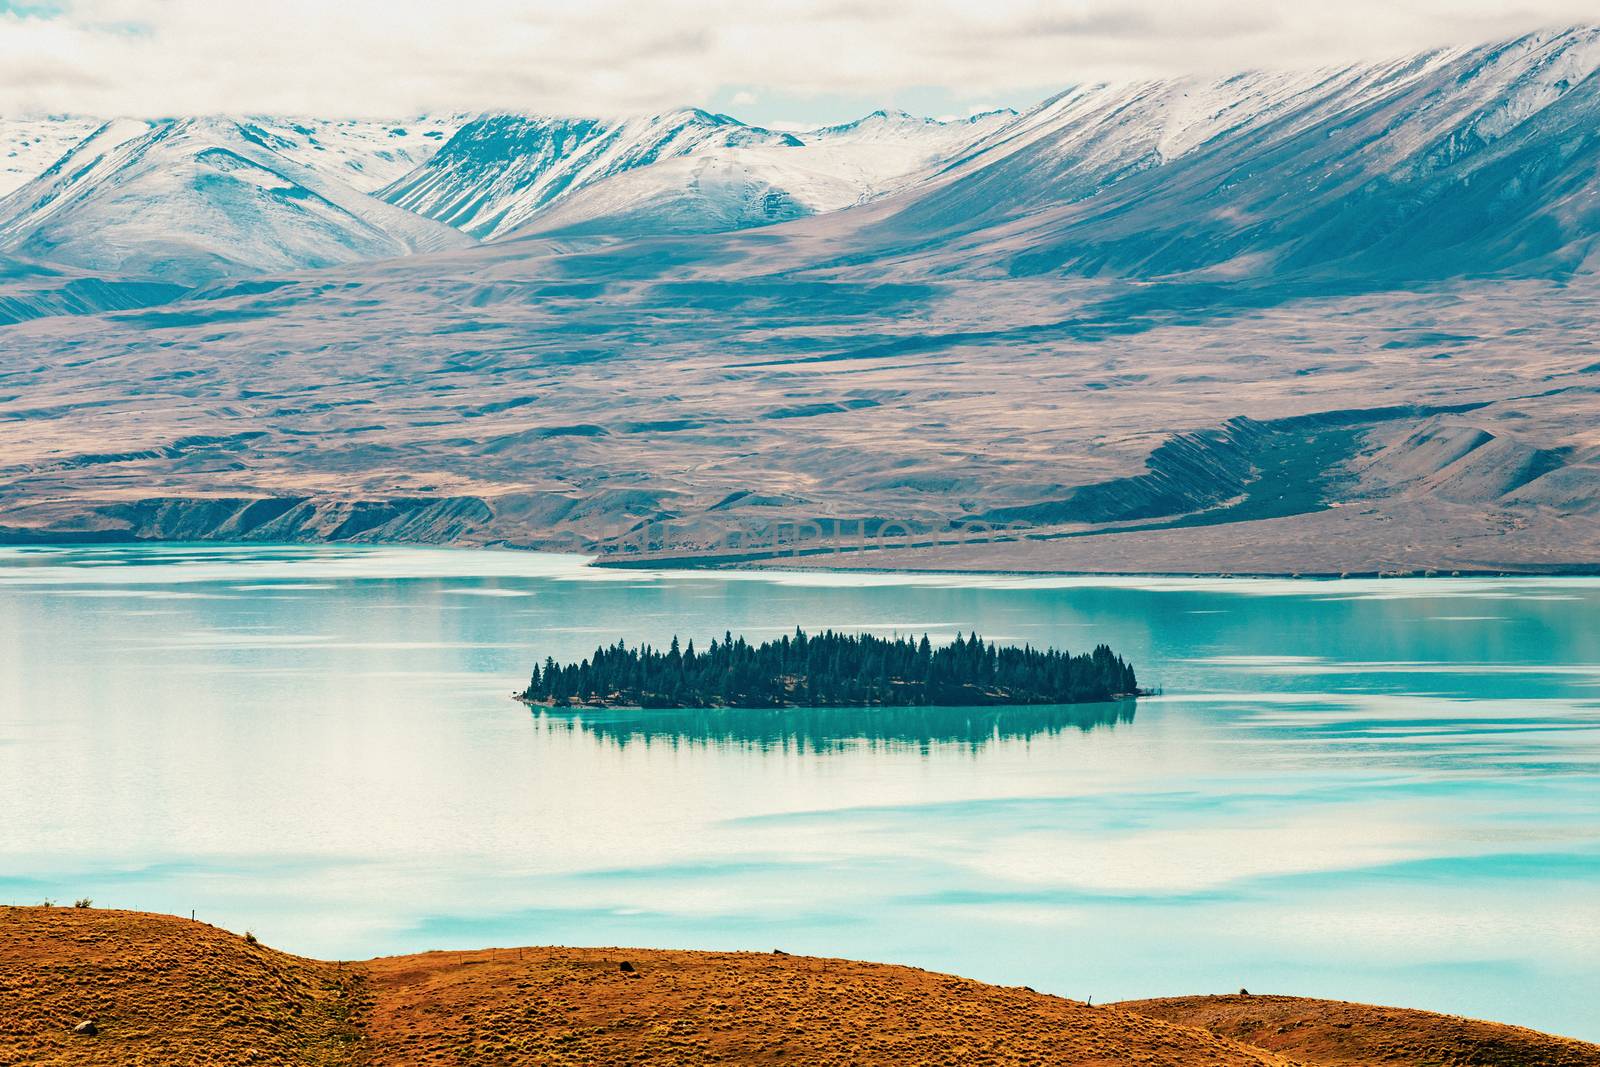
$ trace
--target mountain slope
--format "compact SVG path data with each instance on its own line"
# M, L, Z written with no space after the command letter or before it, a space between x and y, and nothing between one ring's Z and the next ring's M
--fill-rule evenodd
M468 123L430 162L391 185L380 194L387 200L481 238L563 232L621 235L716 232L837 210L879 194L1010 120L1012 112L993 112L964 121L942 122L882 111L855 123L791 135L752 127L725 116L692 109L619 121L493 115Z
M798 134L812 167L840 175L860 187L863 200L916 179L925 168L948 161L974 144L1010 126L1018 117L1012 109L998 109L962 119L941 120L915 116L900 110L880 110L850 123L819 128Z
M1584 1067L1600 1063L1600 1047L1519 1027L1423 1011L1287 996L1240 995L1179 997L1116 1003L1116 1008L1215 1033L1301 1062L1329 1067L1365 1067L1372 1064L1424 1064L1439 1067L1472 1067L1485 1064Z
M1364 285L1436 278L1519 266L1562 271L1584 263L1600 223L1600 76L1600 28L1534 34L1514 41L1308 75L1270 74L1071 91L1031 113L948 168L936 187L905 199L902 210L860 235L866 246L946 269L996 269L1013 274L1060 272L1152 277L1207 271L1216 278L1267 277L1289 271Z
M69 116L53 116L33 119L0 118L0 199L37 176L84 138L94 132L102 124L98 120Z
M509 235L602 234L617 236L675 233L717 233L837 211L917 181L926 169L1014 118L1013 111L990 112L965 120L944 122L881 110L854 123L798 133L780 142L741 147L703 146L691 153L616 173L562 195Z
M340 181L363 193L371 193L427 162L466 120L458 116L425 116L396 121L270 116L251 116L240 121L241 128L281 156Z
M257 128L226 119L186 119L150 124L123 120L105 124L42 174L0 202L0 248L28 258L182 282L269 271L287 271L457 247L471 242L460 234L365 195L342 182L279 154Z
M594 235L637 237L658 234L710 234L792 220L855 202L855 187L828 174L806 171L754 151L729 150L712 155L677 157L613 175L559 199L521 226L503 235L505 239L555 235L575 236Z
M745 125L729 117L690 108L661 115L610 122L596 119L501 115L483 116L464 125L428 163L388 186L379 194L388 202L487 240L529 221L542 208L584 186L654 162L717 149L793 142L792 136Z

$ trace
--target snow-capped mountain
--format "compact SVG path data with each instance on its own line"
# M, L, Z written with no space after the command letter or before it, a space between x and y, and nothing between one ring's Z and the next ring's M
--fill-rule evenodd
M279 153L259 126L225 119L184 119L152 123L124 119L104 124L36 178L0 201L0 248L23 257L164 280L194 282L221 276L302 269L458 247L472 242L460 233L364 194L326 173L343 165L314 170Z
M1147 276L1205 272L1218 279L1297 271L1394 279L1480 273L1545 257L1566 265L1582 261L1600 226L1600 29L1580 27L1477 48L1442 50L1397 61L1300 74L1278 73L1071 89L974 146L933 181L901 199L901 210L858 236L886 253L897 244L950 270L964 264L1026 274L1060 271Z
M1018 116L1012 109L998 109L962 119L941 120L915 116L900 110L879 110L854 122L815 129L799 135L812 166L838 175L856 184L862 191L861 200L877 196L916 177L929 166L953 158L978 141L1010 125Z
M423 116L404 120L326 119L310 117L250 116L239 120L241 127L282 156L341 181L364 193L388 184L427 161L466 120L466 116ZM29 119L0 118L0 198L37 177L71 149L105 124L105 120L78 116L53 116Z
M1582 28L1344 68L1073 87L1022 115L1000 112L947 123L884 110L845 125L782 133L696 109L618 120L501 114L397 123L262 119L106 123L0 204L0 251L99 270L188 278L312 267L513 236L712 234L874 205L829 223L828 242L858 270L1157 276L1201 273L1211 280L1294 272L1368 272L1425 278L1545 258L1560 265L1586 261L1595 232L1600 151L1600 29ZM11 170L34 167L72 125L12 124Z
M124 120L48 119L0 127L7 137L14 196L0 200L0 249L83 268L186 280L303 268L451 246L442 225L476 237L551 233L627 235L724 232L838 210L900 188L1015 118L1008 110L947 122L882 110L852 123L796 133L770 131L699 109L613 121L512 115L425 117L403 122L272 117Z
M503 114L482 116L464 125L428 163L383 189L379 195L389 202L483 239L493 238L525 223L554 201L601 180L661 161L719 149L798 143L793 136L746 125L733 118L694 108L659 115L615 121Z
M598 235L635 237L654 234L704 234L724 232L783 222L854 203L856 188L829 175L797 168L760 150L733 150L704 155L681 156L619 173L558 198L519 227L499 236L504 239L554 235L577 236Z
M566 233L624 235L722 232L834 211L860 203L915 181L925 170L1008 123L1016 114L1006 109L951 122L916 117L903 112L879 111L853 123L784 135L739 138L728 143L710 137L676 145L673 155L632 152L604 168L587 168L579 180L555 188L519 226L497 228L489 236Z
M0 198L34 178L102 124L99 120L73 116L53 116L33 119L0 118Z
M0 259L0 340L12 409L28 412L0 485L13 527L149 537L369 537L536 545L559 533L602 542L664 518L706 537L789 515L922 516L1036 524L1063 569L1127 563L1148 544L1175 570L1204 550L1221 570L1259 549L1298 570L1307 544L1359 533L1361 567L1494 567L1509 542L1536 568L1596 558L1600 487L1594 316L1600 272L1600 29L1580 29L1342 69L1073 88L1030 112L963 129L908 172L900 143L930 136L929 124L886 114L839 129L780 135L709 116L665 138L621 138L622 123L504 117L470 122L435 159L394 184L421 207L507 238L301 277L192 290ZM186 134L171 124L105 130L0 209L0 236L31 235L17 256L131 264L158 275L164 262L235 272L427 246L367 228L371 198L289 160L238 125ZM174 444L265 432L246 447L187 452ZM170 384L203 350L209 374ZM541 230L607 240L511 240ZM304 246L332 218L331 250ZM279 403L315 391L338 404ZM117 311L160 302L159 317ZM857 177L823 161L854 158Z

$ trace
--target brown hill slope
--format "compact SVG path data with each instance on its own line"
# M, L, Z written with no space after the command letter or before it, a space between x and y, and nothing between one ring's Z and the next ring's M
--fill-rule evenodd
M453 1064L469 1061L502 1064L926 1064L1217 1065L1280 1065L1289 1062L1213 1035L1126 1012L1091 1007L1021 988L999 987L904 967L773 954L558 948L427 954L371 961L372 992L376 1005L368 1030L375 1062L390 1064Z
M152 914L71 908L6 908L0 919L0 1064L395 1064L581 1064L826 1063L943 1064L1215 1065L1219 1067L1282 1067L1287 1061L1193 1029L1142 1016L900 967L772 954L542 949L427 954L340 965L293 957L204 924ZM93 1019L97 1036L75 1036L73 1026Z
M64 1064L245 1064L376 1065L473 1064L1018 1064L1291 1067L1294 1062L1426 1062L1406 1060L1292 1058L1157 1016L1163 1005L1205 1002L1207 998L1096 1008L1018 988L998 987L903 967L772 954L550 948L434 953L339 964L293 957L206 924L146 913L57 908L0 908L0 1067ZM1508 1059L1462 1058L1453 1044L1426 1063L1592 1064L1600 1049L1512 1028L1438 1029L1438 1045L1500 1033ZM1309 1025L1328 1030L1396 1024L1421 1042L1436 1016L1378 1008L1350 1021L1321 1013L1358 1007L1262 997L1260 1005L1293 1004ZM75 1024L93 1019L95 1036L73 1034ZM1380 1035L1365 1035L1368 1047L1383 1047ZM1308 1041L1308 1051L1338 1049ZM1482 1054L1482 1042L1462 1048Z
M1115 1007L1199 1028L1309 1063L1331 1067L1378 1065L1436 1065L1440 1067L1523 1067L1534 1064L1552 1067L1600 1067L1600 1046L1517 1027L1422 1011L1296 997L1251 995L1247 996L1198 996L1123 1002Z
M363 975L338 965L303 959L248 942L244 937L200 923L145 913L70 908L0 907L0 1065L263 1064L350 1064L361 1034L357 1024L364 1015ZM91 1019L100 1032L92 1037L73 1034L74 1025Z

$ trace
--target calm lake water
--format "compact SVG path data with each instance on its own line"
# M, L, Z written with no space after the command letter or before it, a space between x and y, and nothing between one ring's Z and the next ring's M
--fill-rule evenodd
M1484 1016L1600 1040L1600 582L1588 580L1230 581L595 572L571 557L444 550L141 546L0 550L0 903L92 896L99 904L197 915L293 951L332 958L494 944L551 943L766 949L901 962L1098 1001L1135 996L1249 989L1393 1003ZM1166 693L1133 705L1003 710L532 713L509 698L537 657L576 658L614 640L775 636L796 626L951 636L973 628L994 639L1074 648L1110 642Z

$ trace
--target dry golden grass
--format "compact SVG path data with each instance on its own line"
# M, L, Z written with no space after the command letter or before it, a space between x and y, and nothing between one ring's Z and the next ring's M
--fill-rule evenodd
M242 936L189 920L143 913L73 908L0 908L0 1065L126 1065L351 1064L359 1041L358 1020L366 1015L363 974L250 944ZM82 1020L93 1020L101 1033L95 1037L76 1036L71 1029Z
M998 987L904 967L773 954L678 952L606 949L514 949L383 958L369 964L375 1004L369 1032L375 1062L387 1064L632 1064L636 1065L761 1064L1008 1065L1017 1064L1130 1065L1281 1065L1288 1061L1203 1032L1112 1009L1095 1008L1019 988ZM633 977L619 969L624 961L635 967Z
M1444 1067L1600 1067L1600 1046L1517 1027L1421 1011L1295 997L1251 995L1171 998L1121 1003L1117 1007L1206 1030L1323 1067L1370 1065L1408 1065Z
M204 924L144 913L59 908L0 908L0 1067L67 1064L164 1065L596 1065L802 1064L965 1065L1061 1064L1088 1067L1291 1067L1295 1064L1600 1064L1600 1049L1523 1030L1411 1012L1283 998L1195 998L1096 1008L1018 988L997 987L904 967L773 954L550 948L431 953L339 965L290 956ZM71 1028L82 1019L95 1020L98 1036L75 1036Z

